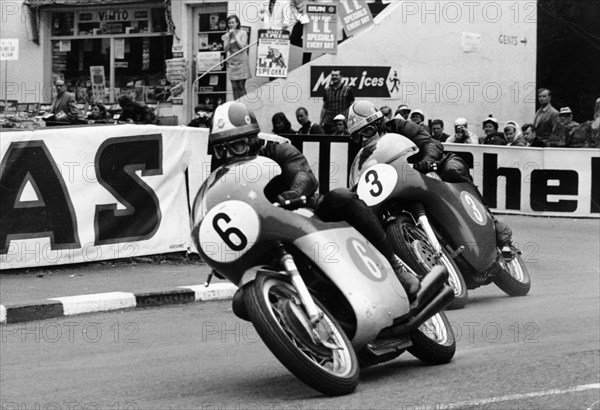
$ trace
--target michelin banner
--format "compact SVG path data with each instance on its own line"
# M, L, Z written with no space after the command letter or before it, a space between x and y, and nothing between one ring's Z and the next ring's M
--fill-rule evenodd
M188 250L189 243L189 214L186 175L193 153L199 155L194 160L194 168L200 173L208 156L193 147L199 145L198 128L131 125L55 128L25 132L4 132L1 139L0 198L0 268L4 269L86 262Z

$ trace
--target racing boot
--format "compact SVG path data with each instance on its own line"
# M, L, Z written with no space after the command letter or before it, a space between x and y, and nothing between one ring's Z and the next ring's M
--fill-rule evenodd
M420 283L419 279L412 274L404 265L400 258L394 254L394 262L392 266L397 277L398 278L407 294L410 303L414 302L415 299L420 288Z
M505 259L510 260L515 256L514 251L512 245L512 230L504 223L500 221L494 216L494 222L496 233L496 243L497 247L501 249L502 255Z

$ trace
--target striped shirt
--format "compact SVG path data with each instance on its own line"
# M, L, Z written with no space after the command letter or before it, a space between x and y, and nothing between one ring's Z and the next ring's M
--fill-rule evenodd
M348 115L348 109L354 101L354 96L352 90L352 88L340 82L337 88L333 88L331 85L324 90L323 105L323 117L321 120L321 125L326 133L330 133L333 131L331 128L333 124L333 118L339 114L343 114L346 118Z

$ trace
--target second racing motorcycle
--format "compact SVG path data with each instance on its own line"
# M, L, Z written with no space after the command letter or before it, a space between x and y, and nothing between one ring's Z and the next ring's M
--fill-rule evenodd
M496 232L493 218L473 184L468 182L451 183L443 181L435 171L423 174L412 168L411 157L418 153L418 148L411 140L398 134L389 133L373 139L359 151L352 165L349 181L359 196L380 216L388 234L393 240L397 254L419 274L424 275L435 265L443 264L449 272L449 283L455 291L455 298L447 309L456 309L464 307L468 299L468 290L493 283L510 296L524 296L529 292L531 285L529 273L519 250L512 244L510 253L504 254L496 245Z

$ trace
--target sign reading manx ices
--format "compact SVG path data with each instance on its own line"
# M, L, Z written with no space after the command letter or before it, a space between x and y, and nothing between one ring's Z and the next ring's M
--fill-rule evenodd
M329 66L311 66L310 93L310 97L322 97L324 90L329 85L331 69L340 69L342 73L342 82L352 87L354 96L358 98L390 98L392 93L395 93L399 88L393 86L400 80L395 76L390 76L391 66L347 66L337 67Z

